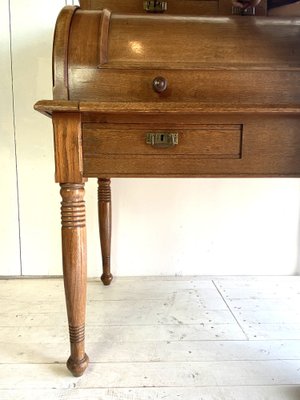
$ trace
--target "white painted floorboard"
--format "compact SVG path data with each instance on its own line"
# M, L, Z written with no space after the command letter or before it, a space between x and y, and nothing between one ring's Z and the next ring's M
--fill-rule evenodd
M97 281L89 281L88 294L86 348L91 360L90 366L82 378L70 377L65 365L69 349L62 279L0 280L0 400L68 399L115 400L300 400L300 315L299 311L300 277L171 277L144 278L116 278L111 287L105 287Z

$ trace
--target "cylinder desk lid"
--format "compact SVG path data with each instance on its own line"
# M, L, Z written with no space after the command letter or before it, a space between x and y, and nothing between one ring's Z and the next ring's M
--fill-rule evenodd
M122 68L169 68L174 69L205 68L265 68L300 67L300 19L286 19L230 17L189 17L136 15L116 14L105 11L86 11L78 10L73 17L70 31L69 46L69 67Z
M156 77L163 76L170 80L170 85L159 98L168 101L197 101L201 91L209 93L208 98L215 102L217 94L234 98L235 94L247 90L256 94L258 102L260 88L262 93L267 90L265 101L278 101L282 98L285 102L299 99L300 46L300 19L249 17L204 16L200 17L136 15L111 13L107 10L97 10L89 11L74 7L67 7L62 10L57 22L54 40L54 98L75 100L116 101L154 101L158 96L148 89ZM276 91L279 97L275 100L272 96ZM210 96L213 91L216 95Z

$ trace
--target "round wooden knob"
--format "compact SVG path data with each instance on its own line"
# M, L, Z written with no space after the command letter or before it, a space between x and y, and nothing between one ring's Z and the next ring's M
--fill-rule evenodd
M165 91L167 89L168 83L166 79L163 77L159 76L155 78L154 77L153 84L153 88L157 93L161 93Z

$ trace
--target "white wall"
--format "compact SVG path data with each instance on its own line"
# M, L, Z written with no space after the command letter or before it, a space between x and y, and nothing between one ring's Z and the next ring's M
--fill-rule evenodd
M17 188L15 146L13 108L13 99L11 70L10 33L10 18L8 2L0 0L0 80L1 84L0 97L0 188L1 192L0 199L1 220L0 229L0 274L17 275L21 273L20 264L19 233L18 220Z
M20 223L22 264L22 271L24 275L35 274L39 275L56 274L60 273L60 244L58 224L59 220L59 194L53 178L53 145L51 121L43 117L33 110L33 104L40 98L51 98L51 58L53 29L58 12L66 3L61 0L29 0L25 1L15 0L10 0L11 12L12 56L14 90L18 169L19 177Z
M166 180L116 179L112 181L113 199L113 274L118 275L194 274L293 274L298 272L298 264L300 188L298 179L208 179ZM55 20L60 8L66 3L62 0L28 0L24 2L17 0L0 0L1 58L1 117L0 180L2 192L0 196L2 213L0 235L0 275L43 275L61 274L59 188L54 182L53 150L51 121L32 110L36 100L51 98L51 55L52 37ZM98 276L100 272L100 252L98 242L96 182L91 179L87 185L88 262L89 276ZM19 247L21 243L21 267L19 261ZM9 25L9 3L12 23ZM18 194L17 187L16 165L18 173ZM16 159L14 138L16 138ZM19 244L19 228L21 239Z

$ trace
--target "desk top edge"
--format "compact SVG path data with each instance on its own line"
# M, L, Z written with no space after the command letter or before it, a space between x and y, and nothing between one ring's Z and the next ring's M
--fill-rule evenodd
M69 112L111 114L171 114L175 113L186 114L202 114L207 113L211 114L232 113L256 113L263 114L267 113L292 114L300 114L300 104L264 104L220 104L198 103L178 103L148 102L127 103L121 102L95 102L59 100L41 100L34 105L34 109L50 117L52 116L53 112Z

